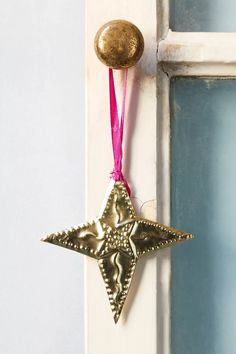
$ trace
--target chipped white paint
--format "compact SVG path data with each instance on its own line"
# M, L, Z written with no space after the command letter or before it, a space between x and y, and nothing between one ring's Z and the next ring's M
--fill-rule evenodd
M157 33L157 40L158 42L166 37L169 29L169 1L167 0L165 1L161 0L157 0L156 8L157 16L157 29L156 27Z
M156 159L157 163L157 211L158 219L166 225L170 225L170 143L170 124L169 95L170 83L169 76L164 72L161 64L157 64L157 141L156 145L157 153ZM170 336L170 292L171 266L170 249L166 248L160 255L157 260L157 347L157 354L170 354L171 349ZM169 1L157 0L157 44L158 48L162 40L166 38L169 30Z
M168 73L169 76L223 76L230 77L236 76L236 33L199 33L173 32L169 30L167 35L164 39L160 41L158 48L158 62L162 64L163 70Z
M158 64L157 71L157 153L157 211L158 219L163 223L170 226L170 143L170 110L169 99L170 81L167 75L162 70ZM170 279L171 275L170 270L171 266L170 255L170 249L163 250L163 251L158 259L157 276L157 292L158 296L157 305L157 331L158 339L157 354L170 354Z

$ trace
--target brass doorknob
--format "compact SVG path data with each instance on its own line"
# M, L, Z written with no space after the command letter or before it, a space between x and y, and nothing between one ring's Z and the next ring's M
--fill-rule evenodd
M142 55L144 48L144 40L142 34L138 28L133 24L125 20L113 20L103 25L98 31L96 35L94 44L96 53L99 59L106 65L111 68L116 69L128 68L136 64Z

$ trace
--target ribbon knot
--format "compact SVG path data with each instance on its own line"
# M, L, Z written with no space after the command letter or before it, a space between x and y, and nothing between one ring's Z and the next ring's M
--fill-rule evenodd
M124 122L125 110L126 97L127 87L127 83L128 69L125 69L124 85L124 89L122 102L121 117L119 121L119 119L115 89L113 73L113 69L109 68L109 87L110 109L110 117L111 131L112 143L114 162L114 167L111 173L111 177L116 181L123 181L130 196L130 189L128 184L122 173L122 163L123 153L122 149L123 137Z
M121 171L118 171L114 169L113 170L110 175L111 175L111 179L112 177L115 181L119 181L124 179L124 178Z

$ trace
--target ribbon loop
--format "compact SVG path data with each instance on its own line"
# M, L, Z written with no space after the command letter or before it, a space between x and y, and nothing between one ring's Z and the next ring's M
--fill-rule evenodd
M130 189L127 182L122 173L122 163L123 153L122 149L123 137L124 124L125 108L127 87L127 83L128 69L125 69L124 86L123 97L122 102L121 117L119 122L119 117L118 113L116 96L115 89L113 73L113 69L109 68L109 87L110 109L110 117L111 131L112 143L114 162L114 167L111 173L111 177L116 181L123 181L126 187L129 194L130 194Z

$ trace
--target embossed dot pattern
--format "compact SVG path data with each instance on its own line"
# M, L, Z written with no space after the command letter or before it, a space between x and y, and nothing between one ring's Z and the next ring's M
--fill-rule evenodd
M123 182L114 182L113 187L106 201L104 209L99 217L88 223L77 226L61 232L51 234L43 239L43 241L64 247L94 258L98 260L98 264L105 284L109 300L115 323L118 321L120 315L131 284L132 277L139 257L166 247L174 245L193 237L192 235L146 219L136 216L129 196Z

